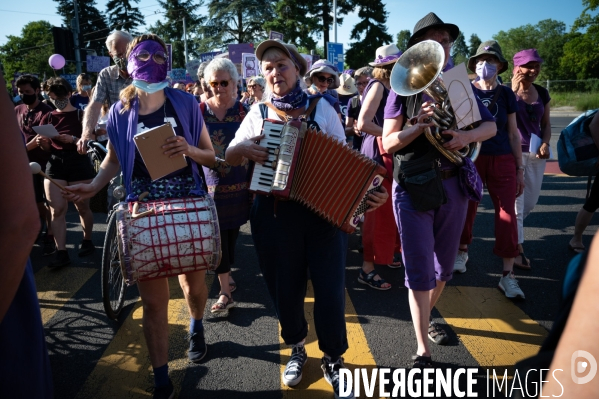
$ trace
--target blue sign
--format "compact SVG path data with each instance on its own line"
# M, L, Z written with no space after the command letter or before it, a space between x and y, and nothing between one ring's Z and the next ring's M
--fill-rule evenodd
M86 68L87 72L99 72L103 69L110 66L110 57L104 56L95 56L87 55L86 60Z
M214 51L216 52L211 52L203 53L199 54L199 59L200 57L201 62L206 62L211 60L217 55L221 54L223 52L219 51Z
M61 74L60 77L61 77L68 81L71 85L74 91L75 89L76 91L76 82L78 75L76 74Z
M344 70L344 60L343 43L337 43L327 42L327 60L337 66L337 68L340 72Z

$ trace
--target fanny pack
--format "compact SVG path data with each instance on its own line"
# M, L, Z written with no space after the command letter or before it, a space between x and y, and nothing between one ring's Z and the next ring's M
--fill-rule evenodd
M440 154L433 149L423 156L417 159L411 160L406 160L404 156L398 155L394 155L394 179L399 184L408 192L413 206L415 210L424 212L435 209L447 202L447 197L442 182L443 178L440 169L441 164L440 159Z

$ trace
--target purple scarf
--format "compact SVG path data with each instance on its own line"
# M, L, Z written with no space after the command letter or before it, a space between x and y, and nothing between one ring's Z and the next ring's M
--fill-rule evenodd
M288 111L301 108L305 106L308 98L307 94L302 90L300 85L300 81L298 80L294 89L289 93L282 97L273 97L271 100L272 104L279 110Z

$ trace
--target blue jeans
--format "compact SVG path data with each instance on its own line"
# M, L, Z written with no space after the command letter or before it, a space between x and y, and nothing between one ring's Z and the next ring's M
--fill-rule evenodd
M304 299L306 295L308 276L308 269L314 292L314 322L320 350L332 357L341 356L348 348L345 320L345 269L347 245L347 234L338 229L299 203L292 201L277 201L272 197L257 195L250 213L252 235L259 260L259 264L281 325L281 335L286 344L292 345L302 341L307 336L308 326L304 313Z

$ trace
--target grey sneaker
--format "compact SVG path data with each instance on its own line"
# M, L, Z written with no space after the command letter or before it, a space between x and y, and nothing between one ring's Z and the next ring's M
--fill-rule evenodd
M520 288L517 280L515 277L513 271L511 273L505 276L501 277L499 282L498 287L503 291L507 298L518 298L525 299L525 296L523 292Z
M335 362L332 362L331 359L325 356L321 361L321 367L323 371L325 380L333 387L335 398L338 399L342 398L353 399L354 395L352 388L347 386L347 381L344 382L345 386L340 393L339 378L339 370L345 367L343 362L343 358L339 357ZM344 395L341 395L342 392Z
M302 369L307 359L307 354L303 342L292 346L292 354L290 359L282 375L282 379L284 384L291 387L295 386L301 382L302 376Z
M468 260L468 253L464 251L459 250L455 260L453 272L456 273L465 273L467 269L466 264Z

